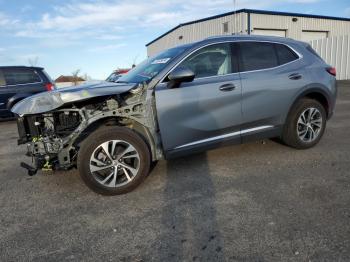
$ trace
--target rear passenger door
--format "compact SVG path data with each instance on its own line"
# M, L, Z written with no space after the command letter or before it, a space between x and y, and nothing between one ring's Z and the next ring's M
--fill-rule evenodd
M289 47L281 43L248 41L238 42L240 53L240 66L242 89L242 124L241 131L243 140L251 134L263 133L276 130L277 134L284 121L283 116L287 114L290 102L297 90L305 84L302 68L302 63L298 54Z

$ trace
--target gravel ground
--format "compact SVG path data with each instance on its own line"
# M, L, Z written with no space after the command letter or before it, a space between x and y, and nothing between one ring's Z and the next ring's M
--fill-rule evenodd
M76 170L38 175L30 179L18 165L24 158L25 147L16 147L17 130L14 122L0 122L0 261L206 261L350 261L350 83L342 82L339 86L339 96L335 115L329 123L324 137L317 147L304 151L297 151L270 140L223 148L206 153L170 161L160 161L148 179L135 191L126 195L113 197L102 197L90 191L81 181Z

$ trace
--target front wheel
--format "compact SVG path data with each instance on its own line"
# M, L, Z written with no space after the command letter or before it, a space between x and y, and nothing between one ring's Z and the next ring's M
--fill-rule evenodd
M298 149L306 149L310 148L314 146L319 142L323 135L325 130L326 124L326 112L324 107L318 101L306 98L305 98L298 101L293 108L288 118L284 129L282 138L284 142L288 145Z
M145 179L149 172L150 166L150 152L148 146L138 134L128 128L120 127L104 127L91 134L83 143L79 151L78 160L78 169L81 177L88 187L97 193L105 195L115 195L128 193L134 189Z

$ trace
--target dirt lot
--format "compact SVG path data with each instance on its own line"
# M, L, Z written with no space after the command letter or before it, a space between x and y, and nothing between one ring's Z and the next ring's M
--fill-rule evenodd
M171 161L161 161L146 181L136 191L124 196L104 197L94 194L83 185L76 171L60 172L53 175L42 174L29 178L18 164L25 159L24 148L16 146L16 127L14 122L0 122L0 261L60 261L67 260L78 261L237 261L350 261L350 83L342 82L339 87L339 95L336 113L329 123L325 136L317 147L306 151L297 151L270 140L215 150L207 153Z

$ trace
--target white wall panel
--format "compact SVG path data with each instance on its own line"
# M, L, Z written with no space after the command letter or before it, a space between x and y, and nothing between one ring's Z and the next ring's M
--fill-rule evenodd
M266 14L260 14L250 13L251 18L250 23L251 34L263 34L263 33L289 37L294 39L308 42L313 39L323 37L328 38L311 41L312 45L322 58L330 64L336 66L338 73L338 79L350 79L350 50L350 21L336 20L332 19ZM229 30L227 35L236 34L248 34L248 14L244 12L235 14L231 14L213 19L205 20L182 26L165 35L147 47L148 56L152 56L166 49L180 45L202 40L212 36L224 35L223 28L223 24L227 22L229 26Z
M345 35L350 34L350 21L335 20L331 19L319 18L304 17L279 15L263 14L255 14L251 13L251 28L268 29L278 29L287 31L287 37L292 38L298 40L302 40L302 35L303 31L313 31L315 32L320 31L327 32L329 38L330 37L340 35ZM297 18L297 21L293 22L293 18ZM254 30L250 33L254 34Z
M343 36L338 36L319 40L311 41L311 45L320 56L329 64L337 68L337 80L350 80L350 62L349 64L350 57L350 35L345 35Z
M168 34L162 37L147 47L147 52L148 56L152 56L159 52L164 50L170 48L180 45L202 40L209 37L213 36L239 34L247 34L247 13L238 13L234 14L225 16L210 20L203 21L192 24L186 25L176 29ZM223 24L228 22L229 28L229 32L224 34L223 29ZM182 35L182 39L178 38Z
M265 29L256 29L255 27L253 35L254 34L255 35L264 35L273 36L282 37L286 37L286 30L281 30Z
M301 41L308 42L315 40L326 38L328 37L328 32L316 31L302 31L301 36Z

